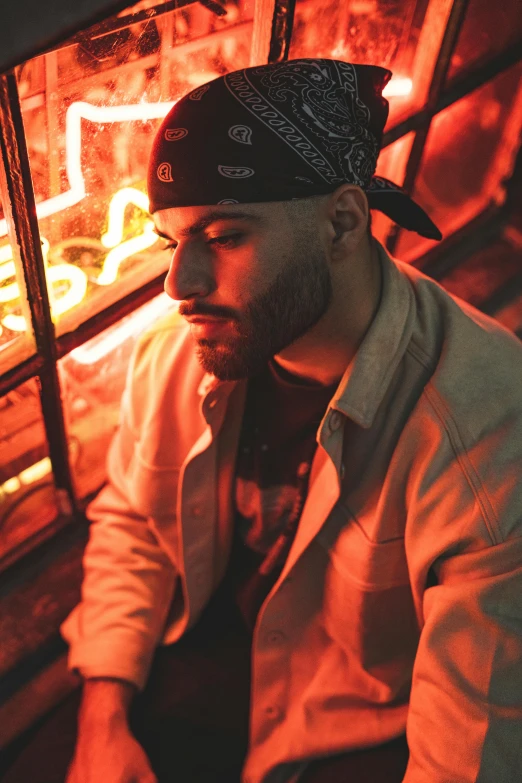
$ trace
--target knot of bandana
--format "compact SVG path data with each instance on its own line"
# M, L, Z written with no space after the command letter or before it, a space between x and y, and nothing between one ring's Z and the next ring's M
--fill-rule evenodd
M374 174L390 105L381 93L393 74L388 70L374 65L358 65L329 59L300 59L235 71L196 88L177 102L163 121L155 138L149 165L148 186L151 212L173 207L282 201L331 193L343 183L356 184L366 192L370 207L382 211L400 225L429 238L441 239L440 232L425 212L399 186Z

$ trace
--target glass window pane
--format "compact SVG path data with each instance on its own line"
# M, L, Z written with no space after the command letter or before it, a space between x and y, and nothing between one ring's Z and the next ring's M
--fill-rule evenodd
M140 334L162 316L177 309L177 304L165 294L161 294L128 316L65 356L59 363L59 367L72 460L72 466L76 489L79 496L84 497L100 488L105 479L105 461L108 447L119 421L120 400L124 387L128 363L135 344Z
M21 545L27 545L33 537L37 536L57 518L58 512L52 469L50 462L36 379L31 379L0 399L0 425L2 436L0 443L0 565L13 556Z
M414 196L425 209L446 237L462 227L488 206L503 203L505 196L504 181L510 177L520 142L520 132L522 125L522 65L519 64L446 109L435 117L428 138L421 169L416 184ZM416 258L437 243L423 238L411 232L403 231L395 254L406 261Z
M522 5L520 0L503 0L499 3L493 3L489 0L470 0L465 18L454 53L452 57L448 74L449 82L462 71L467 71L479 61L489 59L502 52L509 46L521 41L522 37Z
M415 133L411 132L382 150L377 161L376 175L387 178L399 185L402 185L404 181L405 171ZM374 210L372 213L372 234L384 244L393 223L384 213Z
M226 16L220 17L196 3L149 20L130 24L129 11L108 21L122 28L105 34L77 38L53 52L30 61L18 69L18 80L40 220L40 230L45 242L45 255L52 308L58 334L74 329L81 322L167 269L169 258L153 234L145 188L147 162L154 131L174 101L194 87L225 72L249 64L253 2L229 0Z
M381 65L392 70L393 76L384 93L390 102L390 121L394 123L424 103L441 40L451 6L450 0L410 0L406 3L402 0L357 0L353 2L337 2L333 0L297 0L290 57L317 57L334 58L356 63Z
M2 196L0 192L0 225L5 227L4 234L0 239L0 376L35 353L35 346L32 326L22 270L18 254L14 254L7 238L7 225ZM0 170L0 182L2 182L2 190L5 194L5 185L4 172Z
M448 291L480 309L482 305L496 293L507 285L515 283L520 274L521 264L521 257L508 240L501 238L475 252L444 276L441 282Z

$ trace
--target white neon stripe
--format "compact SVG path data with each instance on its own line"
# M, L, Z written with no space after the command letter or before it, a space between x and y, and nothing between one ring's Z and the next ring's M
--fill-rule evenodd
M77 362L83 365L93 364L103 358L132 336L140 333L161 316L166 313L178 304L174 302L164 292L151 301L141 307L126 319L112 328L107 335L103 335L71 351L69 355Z
M394 97L405 96L411 93L413 85L412 80L408 78L396 78L398 79L393 79L387 84L382 93L384 97Z
M67 110L65 124L66 160L66 173L70 189L63 193L41 202L36 207L37 216L41 219L63 210L76 204L86 196L85 182L81 166L81 150L82 146L81 127L82 119L99 124L130 121L144 121L163 118L176 102L145 103L111 106L96 106L82 101L78 101L71 104ZM0 222L0 237L7 235L7 221L3 218Z

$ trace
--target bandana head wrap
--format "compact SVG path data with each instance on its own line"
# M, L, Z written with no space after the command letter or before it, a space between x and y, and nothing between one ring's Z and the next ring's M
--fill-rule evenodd
M148 185L151 212L174 207L283 201L331 193L343 183L355 184L365 191L371 208L380 210L401 226L433 239L441 239L441 233L421 207L412 200L402 188L388 180L374 175L390 104L381 94L392 75L389 70L374 65L357 65L329 59L300 59L235 71L196 88L177 102L165 118L155 138L149 166Z

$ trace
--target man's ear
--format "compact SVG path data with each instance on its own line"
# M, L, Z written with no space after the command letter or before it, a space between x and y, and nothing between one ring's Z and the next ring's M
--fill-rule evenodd
M369 211L367 197L360 187L352 184L343 184L330 197L328 205L328 215L331 226L331 236L332 248L336 253L340 250L344 252L352 251L362 240L366 236Z

